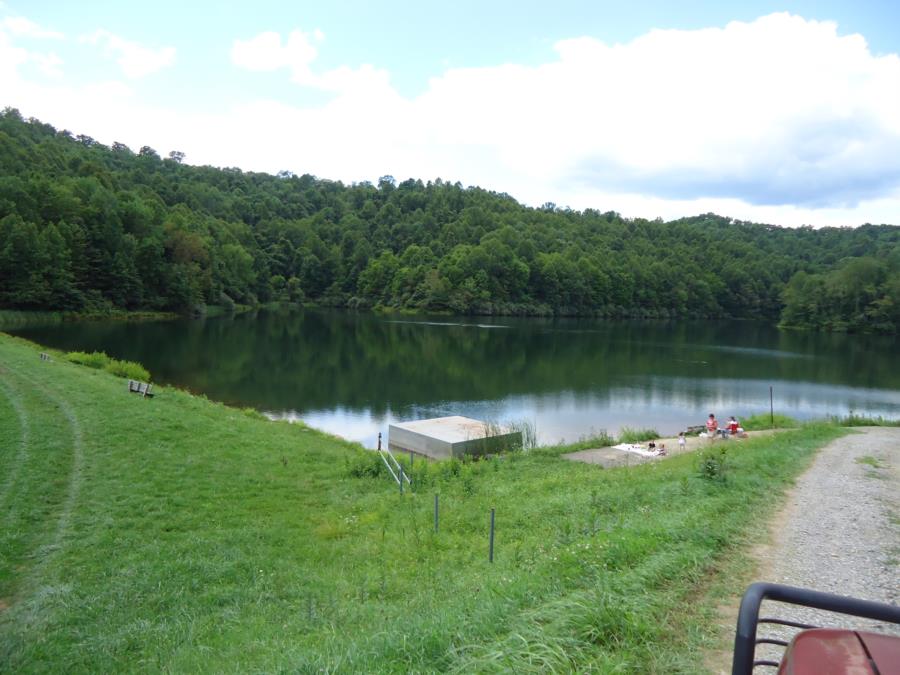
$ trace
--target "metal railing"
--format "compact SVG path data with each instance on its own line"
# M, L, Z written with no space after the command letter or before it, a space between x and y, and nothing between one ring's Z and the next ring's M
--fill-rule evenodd
M759 618L761 603L765 599L848 615L900 624L900 607L891 605L772 583L758 582L749 586L741 601L735 637L732 675L751 675L756 666L778 667L781 663L770 660L755 660L756 644L770 644L786 647L788 643L784 640L769 638L757 638L757 628L760 623L783 625L804 629L816 628L816 626L775 618Z
M389 445L386 449L382 445L382 435L379 431L378 438L378 443L377 450L391 475L402 491L404 479L406 484L411 486L411 481L409 477L405 472L402 466L390 450Z

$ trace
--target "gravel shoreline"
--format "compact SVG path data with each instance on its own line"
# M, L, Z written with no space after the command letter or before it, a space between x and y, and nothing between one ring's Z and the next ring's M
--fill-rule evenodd
M758 548L756 554L760 562L757 579L893 604L900 604L900 428L865 427L834 441L822 449L788 495L785 506L772 524L772 545ZM825 627L852 627L900 635L900 626L764 601L760 616L772 616ZM777 637L788 641L795 630L762 625L758 637ZM756 658L780 658L781 649L759 645Z

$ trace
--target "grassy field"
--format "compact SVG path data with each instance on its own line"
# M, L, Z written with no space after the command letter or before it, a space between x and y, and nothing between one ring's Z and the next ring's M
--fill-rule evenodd
M702 672L702 649L715 640L713 588L730 588L748 542L757 536L778 495L809 462L815 449L843 432L836 426L816 425L729 447L727 457L682 456L627 469L605 470L559 459L561 448L540 449L474 463L415 464L411 469L415 490L402 495L361 448L298 425L277 423L176 390L161 388L152 400L127 393L123 379L58 359L43 363L35 346L0 334L0 672L411 672ZM496 561L488 563L489 509L496 508ZM434 532L434 494L440 495L440 524Z

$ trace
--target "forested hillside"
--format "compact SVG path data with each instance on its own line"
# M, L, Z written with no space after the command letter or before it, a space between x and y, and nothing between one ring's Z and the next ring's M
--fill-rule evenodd
M900 323L900 227L867 225L857 228L791 229L736 221L710 214L669 222L623 218L614 212L524 207L507 195L440 181L409 180L398 184L391 178L353 185L286 172L273 175L187 165L178 151L164 158L147 146L136 153L118 142L110 147L5 109L0 115L0 308L89 311L115 308L187 311L205 304L255 303L279 300L361 308L378 306L464 313L574 314L616 317L750 317L784 321L793 326L896 332Z

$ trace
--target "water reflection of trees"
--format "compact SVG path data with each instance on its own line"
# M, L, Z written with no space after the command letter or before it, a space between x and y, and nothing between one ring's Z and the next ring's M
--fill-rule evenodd
M577 320L489 319L496 328L478 328L476 319L456 325L428 325L414 320L398 321L370 314L308 310L299 312L262 312L219 319L142 324L81 324L39 329L35 339L85 349L102 349L118 357L142 361L161 381L175 382L219 400L276 409L368 408L377 413L416 404L427 406L441 401L494 400L511 396L562 393L604 395L604 391L636 377L635 387L653 389L653 379L665 389L674 386L691 399L708 393L709 383L702 379L796 381L886 389L900 389L896 338L781 332L768 325L750 322L687 322L653 323Z

